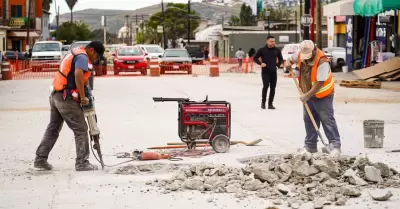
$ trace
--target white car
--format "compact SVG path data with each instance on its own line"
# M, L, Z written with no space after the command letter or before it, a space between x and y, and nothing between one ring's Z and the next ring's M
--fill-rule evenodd
M160 55L162 56L164 52L164 49L160 46L156 44L149 44L145 45L139 44L134 46L139 46L147 55L145 56L146 60L154 59L158 59Z
M287 59L298 51L300 50L300 44L286 44L281 51L284 62L286 61ZM284 66L284 63L283 64L282 66Z
M58 69L60 62L62 58L62 43L59 41L40 41L35 43L32 49L32 55L31 59L32 67L32 71L37 72L37 71L41 71L46 68L54 69Z
M322 51L324 51L327 56L332 60L332 67L336 68L340 68L346 65L346 52L345 48L341 47L332 47L330 48L323 48Z

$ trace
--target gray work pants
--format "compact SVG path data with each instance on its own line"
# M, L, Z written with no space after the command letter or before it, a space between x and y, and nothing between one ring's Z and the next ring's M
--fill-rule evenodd
M334 148L341 149L341 144L340 137L334 114L333 104L334 94L328 96L323 98L317 98L313 97L307 102L313 116L319 129L321 123L322 123L323 129L331 147ZM318 135L308 114L304 106L303 115L306 131L305 146L308 148L317 148Z
M47 160L50 152L54 146L58 138L64 122L65 121L66 123L73 132L75 137L76 151L76 164L78 165L83 163L88 160L89 156L89 146L88 127L80 104L72 99L68 99L64 100L62 92L52 92L49 98L50 102L50 121L45 132L41 142L36 152L37 158Z

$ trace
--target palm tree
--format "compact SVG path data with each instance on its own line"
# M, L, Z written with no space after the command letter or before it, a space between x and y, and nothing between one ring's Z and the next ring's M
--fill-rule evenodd
M43 10L49 11L50 9L50 5L54 2L51 0L43 0L42 2L42 6Z
M73 13L72 11L78 0L66 0L66 2L71 12L71 24L73 21Z

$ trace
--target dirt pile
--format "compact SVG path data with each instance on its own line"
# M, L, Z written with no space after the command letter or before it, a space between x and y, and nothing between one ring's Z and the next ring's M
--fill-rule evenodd
M361 189L376 188L370 195L373 199L383 201L389 199L392 195L389 190L385 190L386 187L400 187L400 178L398 172L383 163L371 163L367 156L349 157L343 156L338 159L334 159L324 154L301 153L284 156L271 156L247 161L245 168L234 168L221 165L204 163L180 168L170 180L156 180L148 184L164 188L166 193L181 190L197 190L202 192L233 193L238 198L243 199L250 195L255 195L261 198L268 198L276 205L286 204L293 208L299 208L303 203L311 201L314 203L314 208L322 208L326 205L345 205L348 198L353 198L361 196Z

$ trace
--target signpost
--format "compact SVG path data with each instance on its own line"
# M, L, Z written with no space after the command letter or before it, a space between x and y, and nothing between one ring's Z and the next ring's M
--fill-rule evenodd
M311 15L309 14L304 14L301 18L301 23L304 27L308 27L313 23L313 19Z
M162 25L158 25L157 28L157 33L163 33L163 26Z
M104 37L103 43L105 47L106 45L106 39L107 41L106 36L107 20L107 16L101 16L101 25L103 28L103 32L104 34L103 37L104 35L103 39Z
M270 35L270 11L266 11L265 16L267 16L268 20L268 35Z

